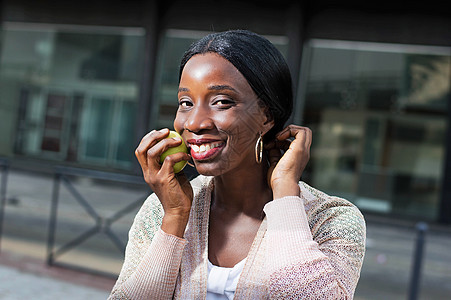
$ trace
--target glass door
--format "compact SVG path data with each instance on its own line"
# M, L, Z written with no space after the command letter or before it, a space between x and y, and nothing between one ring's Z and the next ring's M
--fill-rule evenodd
M347 198L365 210L385 213L414 216L434 220L438 212L444 161L448 103L450 92L451 49L444 47L433 47L322 40L312 40L306 45L303 75L303 85L295 114L295 122L311 127L314 135L311 158L304 179L321 190Z

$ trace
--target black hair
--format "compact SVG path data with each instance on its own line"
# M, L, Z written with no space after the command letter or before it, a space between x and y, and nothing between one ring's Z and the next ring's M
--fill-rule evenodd
M245 30L232 30L223 32L209 34L191 45L187 51L183 55L180 66L179 81L184 67L190 58L198 54L204 54L210 52L216 53L226 59L236 67L245 78L259 99L263 101L268 108L274 121L274 126L265 136L265 141L274 138L275 134L283 129L285 123L291 114L293 107L293 96L291 76L288 66L283 56L273 44L265 38L255 33Z

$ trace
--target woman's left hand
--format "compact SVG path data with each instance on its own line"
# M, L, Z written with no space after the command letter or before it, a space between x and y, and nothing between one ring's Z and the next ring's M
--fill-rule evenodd
M310 148L312 140L312 133L309 128L294 125L290 125L277 134L275 140L267 144L265 148L268 152L270 166L268 172L268 182L273 192L274 199L280 198L286 196L299 196L300 191L298 183L303 172L308 162L310 155Z

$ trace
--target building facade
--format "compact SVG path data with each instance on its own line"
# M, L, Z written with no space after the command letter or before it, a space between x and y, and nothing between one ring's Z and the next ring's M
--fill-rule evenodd
M171 128L177 106L176 97L179 59L189 44L210 32L231 29L249 29L265 36L275 44L285 56L292 72L295 92L295 107L290 122L310 127L314 135L311 158L302 180L328 193L345 197L367 212L446 223L451 223L451 18L444 4L432 1L398 6L388 1L367 3L351 1L226 1L219 3L208 1L105 1L95 0L87 2L4 0L0 2L1 21L0 62L0 156L14 163L44 166L66 165L112 172L136 173L139 169L134 158L134 149L143 135L151 129L166 127Z

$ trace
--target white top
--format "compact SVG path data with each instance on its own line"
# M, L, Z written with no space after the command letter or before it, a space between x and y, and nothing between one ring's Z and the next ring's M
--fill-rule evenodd
M213 265L208 259L208 270L207 291L207 295L206 300L231 300L233 299L240 275L245 265L246 257L232 268L226 268Z

